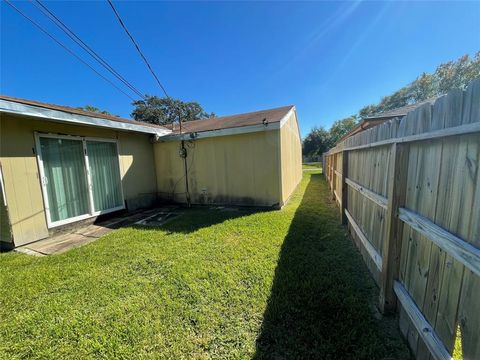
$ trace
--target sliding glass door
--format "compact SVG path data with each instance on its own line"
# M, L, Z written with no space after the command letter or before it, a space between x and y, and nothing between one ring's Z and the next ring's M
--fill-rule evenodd
M48 202L48 210L51 223L59 223L67 219L76 219L90 213L87 179L85 171L85 166L83 146L82 141L59 138L52 138L40 137L40 143L44 173L43 179L44 187L46 190Z
M88 139L70 136L42 135L37 135L37 147L48 226L53 227L101 214L125 208L124 204L122 190L118 157L117 144L115 140Z
M123 204L119 165L117 151L117 146L115 142L87 141L86 143L92 188L93 206L94 212L101 212L110 209L115 209L123 206Z

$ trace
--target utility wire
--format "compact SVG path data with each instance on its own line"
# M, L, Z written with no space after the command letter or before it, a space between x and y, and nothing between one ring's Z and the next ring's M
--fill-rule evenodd
M136 49L147 66L149 70L164 93L167 98L170 98L164 87L157 76L146 58L142 52L139 46L132 35L129 31L124 23L121 18L118 12L115 8L111 0L107 0L115 15L120 24L127 34L134 45Z
M40 25L35 21L24 13L14 5L8 0L4 0L8 5L30 22L42 32L49 37L61 47L85 65L87 66L99 76L109 83L118 90L128 97L133 101L136 101L132 97L120 88L109 79L100 73L92 66L71 50L58 40Z
M64 23L41 2L38 0L30 0L38 9L58 27L78 45L83 49L93 58L118 79L137 95L141 98L144 98L144 95L134 86L120 74L104 59L88 45L73 31Z

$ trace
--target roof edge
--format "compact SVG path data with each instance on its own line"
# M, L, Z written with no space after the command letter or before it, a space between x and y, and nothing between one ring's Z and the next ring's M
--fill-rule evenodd
M210 130L187 132L181 134L173 132L173 133L160 137L156 142L176 141L183 140L189 140L212 137L232 135L242 134L265 131L277 130L283 127L289 119L293 112L296 114L296 107L290 104L290 108L284 116L278 121L269 122L265 124L261 124L237 126L227 128ZM296 116L296 121L299 132L300 133L298 122ZM259 112L266 110L260 110ZM251 112L252 114L257 112ZM249 112L244 114L250 114ZM201 119L196 121L202 121Z
M223 129L209 130L198 132L192 132L180 134L170 134L162 136L155 142L177 141L184 140L193 140L213 137L244 134L256 132L278 130L281 126L280 122L274 122L272 123L251 125L232 127Z
M38 105L32 105L12 100L0 99L0 113L8 113L16 115L21 115L45 119L52 121L81 125L93 126L120 130L144 133L161 136L171 133L171 130L161 127L153 127L134 122L118 121L107 119L103 117L98 117L74 113L66 111L51 109L50 108Z

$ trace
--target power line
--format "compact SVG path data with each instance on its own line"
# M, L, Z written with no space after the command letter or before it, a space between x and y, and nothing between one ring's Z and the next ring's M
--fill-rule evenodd
M38 0L32 1L34 0L30 0L36 7L58 27L78 45L87 52L87 53L124 84L137 95L142 98L145 96L134 86L120 74L104 59L88 45L73 31L64 23L42 3Z
M143 60L152 74L158 84L162 90L165 94L167 98L170 98L165 89L146 58L140 49L139 45L137 43L131 34L122 20L119 14L115 8L111 0L107 0L115 15L120 24L127 34L137 50Z
M61 47L69 53L80 61L87 66L99 76L109 83L119 91L128 97L133 101L136 101L132 97L116 85L109 79L100 73L92 66L71 50L58 40L40 25L32 19L25 14L8 0L5 0L6 3L22 16L29 21L42 32L49 37Z

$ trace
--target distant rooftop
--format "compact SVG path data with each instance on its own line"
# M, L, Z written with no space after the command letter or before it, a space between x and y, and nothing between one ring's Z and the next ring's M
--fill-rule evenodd
M423 105L429 103L433 105L437 98L433 98L424 101L390 110L370 116L365 118L354 128L346 135L337 142L338 143L354 135L370 128L381 124L391 119L406 116L410 112Z
M409 105L408 105L391 110L383 112L364 118L364 121L368 120L379 119L386 119L386 120L394 118L401 116L406 116L408 112L412 111L421 106L425 104L429 103L433 105L435 101L438 98L433 98L424 101Z

